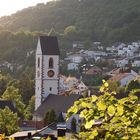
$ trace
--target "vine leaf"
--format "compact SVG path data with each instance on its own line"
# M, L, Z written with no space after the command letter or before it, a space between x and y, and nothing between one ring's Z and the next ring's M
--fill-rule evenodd
M94 120L89 120L91 121L87 121L85 125L86 130L87 129L90 129L93 125L94 124Z
M110 105L107 110L107 113L110 114L108 115L112 117L115 113L115 109L113 105Z

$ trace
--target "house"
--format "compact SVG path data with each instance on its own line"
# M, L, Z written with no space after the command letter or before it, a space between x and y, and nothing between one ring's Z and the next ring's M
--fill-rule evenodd
M78 80L76 77L74 77L68 76L65 80L64 78L63 84L66 90L67 90L73 87L77 84Z
M123 48L119 48L118 51L118 55L121 56L126 56L127 52L127 49L129 48L125 47Z
M125 43L116 43L115 45L114 43L114 48L117 48L117 50L121 49L127 46L126 45Z
M138 51L139 47L138 45L134 46L136 45L130 45L126 46L118 48L118 55L121 56L133 57L136 52Z
M117 80L120 84L120 86L125 86L132 80L136 79L136 76L130 73L121 73L116 76L111 77L109 80L113 82L117 82Z
M128 48L134 52L138 51L138 46L132 45L128 45Z
M5 109L3 108L8 107L11 111L15 113L16 111L17 113L17 110L15 106L12 101L8 100L2 100L1 98L0 103L0 109Z
M76 86L78 90L79 88L80 92L82 92L88 89L88 87L81 81L79 81Z
M79 80L74 87L69 88L67 91L69 94L69 95L72 94L76 94L83 95L84 91L87 91L88 89L88 88L83 82Z
M75 77L68 76L70 77L68 77L61 75L60 76L59 86L60 84L59 88L61 88L59 90L61 95L63 93L64 95L64 92L68 93L72 94L70 93L75 94L82 94L83 92L83 91L87 90L87 86L80 80L79 80Z
M83 48L84 47L83 43L79 41L76 41L72 43L72 47L75 48Z
M108 47L107 46L106 51L110 52L114 52L114 46L112 47Z
M122 68L114 68L114 69L106 73L106 75L110 76L114 76L120 73L120 72Z
M115 63L117 67L125 67L127 64L128 66L129 60L125 58L124 59L116 60Z
M77 63L77 64L81 63L84 58L84 55L80 54L71 54L73 55L69 55L66 59L65 57L65 60L68 60L72 63Z
M102 74L102 70L98 67L96 66L94 66L92 67L83 73L86 75L101 75Z
M67 69L70 70L78 70L78 66L80 66L76 63L70 63L67 65Z
M67 88L67 87L64 83L64 82L67 78L67 77L61 74L59 76L59 92L62 92L66 90Z
M72 135L66 128L66 124L62 122L58 122L60 123L53 123L47 126L46 126L39 130L25 131L18 132L8 137L12 139L13 138L15 138L15 140L41 140L43 138L48 138L48 137L52 139L50 140L57 140L59 136L60 137L66 137L66 139L71 139Z
M127 57L133 57L134 56L134 52L136 51L129 49L127 51Z
M138 75L135 71L131 70L129 70L131 69L127 67L124 67L120 68L115 68L112 70L106 73L106 75L112 76L116 76L120 73L131 73L136 76Z
M133 59L132 66L133 67L140 67L140 57L136 57Z
M7 61L1 61L0 64L1 69L3 67L7 68L11 71L13 72L15 64L11 63L10 63Z
M96 45L101 45L101 42L94 42L91 44Z
M31 136L38 132L40 130L31 130L29 131L20 131L13 134L9 136L9 139L13 139L14 138L16 140L25 140L27 137L27 139L31 139Z
M47 112L51 110L55 110L54 111L57 117L60 117L58 116L62 113L67 113L68 109L73 105L75 101L79 100L81 97L81 95L72 94L68 96L64 96L58 95L49 94L49 95L44 101L38 108L33 115L33 120L41 121L45 119L44 118ZM72 129L69 127L71 123L70 119L67 123L67 129ZM74 116L71 116L75 118L77 122L79 122L79 118Z
M100 51L96 51L88 50L84 52L87 56L87 57L92 58L94 58L96 60L97 57L106 56L107 56L106 52Z
M132 42L132 45L138 47L139 49L140 45L139 42Z

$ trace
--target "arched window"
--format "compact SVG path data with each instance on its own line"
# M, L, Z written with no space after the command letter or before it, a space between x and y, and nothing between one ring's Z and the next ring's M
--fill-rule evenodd
M38 68L40 68L40 58L38 58Z
M53 58L50 58L49 61L49 68L53 68Z
M52 87L50 87L50 91L52 91Z

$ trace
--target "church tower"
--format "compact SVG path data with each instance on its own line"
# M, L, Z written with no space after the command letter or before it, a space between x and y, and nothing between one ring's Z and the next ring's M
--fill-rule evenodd
M60 54L58 46L58 42L56 37L46 36L40 36L38 40L36 54L36 66L35 83L35 110L39 107L46 97L50 94L58 94L59 87L59 76L58 78L59 70L59 56Z

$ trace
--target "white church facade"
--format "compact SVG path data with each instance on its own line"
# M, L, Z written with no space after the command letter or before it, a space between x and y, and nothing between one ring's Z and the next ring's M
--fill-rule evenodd
M65 114L66 114L68 109L73 105L75 101L79 100L81 97L81 95L73 94L66 96L59 95L59 85L60 87L59 80L59 58L60 54L58 46L58 42L56 37L46 36L40 36L38 40L36 54L36 64L35 69L36 67L35 80L35 111L33 114L33 120L36 121L44 121L44 119L46 115L47 112L51 110L54 110L58 120L57 121L61 123L62 120L59 119L62 113L63 114ZM76 119L76 124L78 124L77 126L79 126L79 122L80 119L78 115L73 115L70 119L69 121L65 122L66 123L66 127L67 129L71 129L71 126L73 118ZM76 127L76 131L79 131L79 128ZM65 115L63 117L64 120L65 116Z
M38 40L36 54L36 66L35 83L35 110L37 109L49 94L53 94L57 95L59 91L59 76L58 78L59 70L59 56L60 54L58 46L58 42L56 37L42 36L40 36Z

